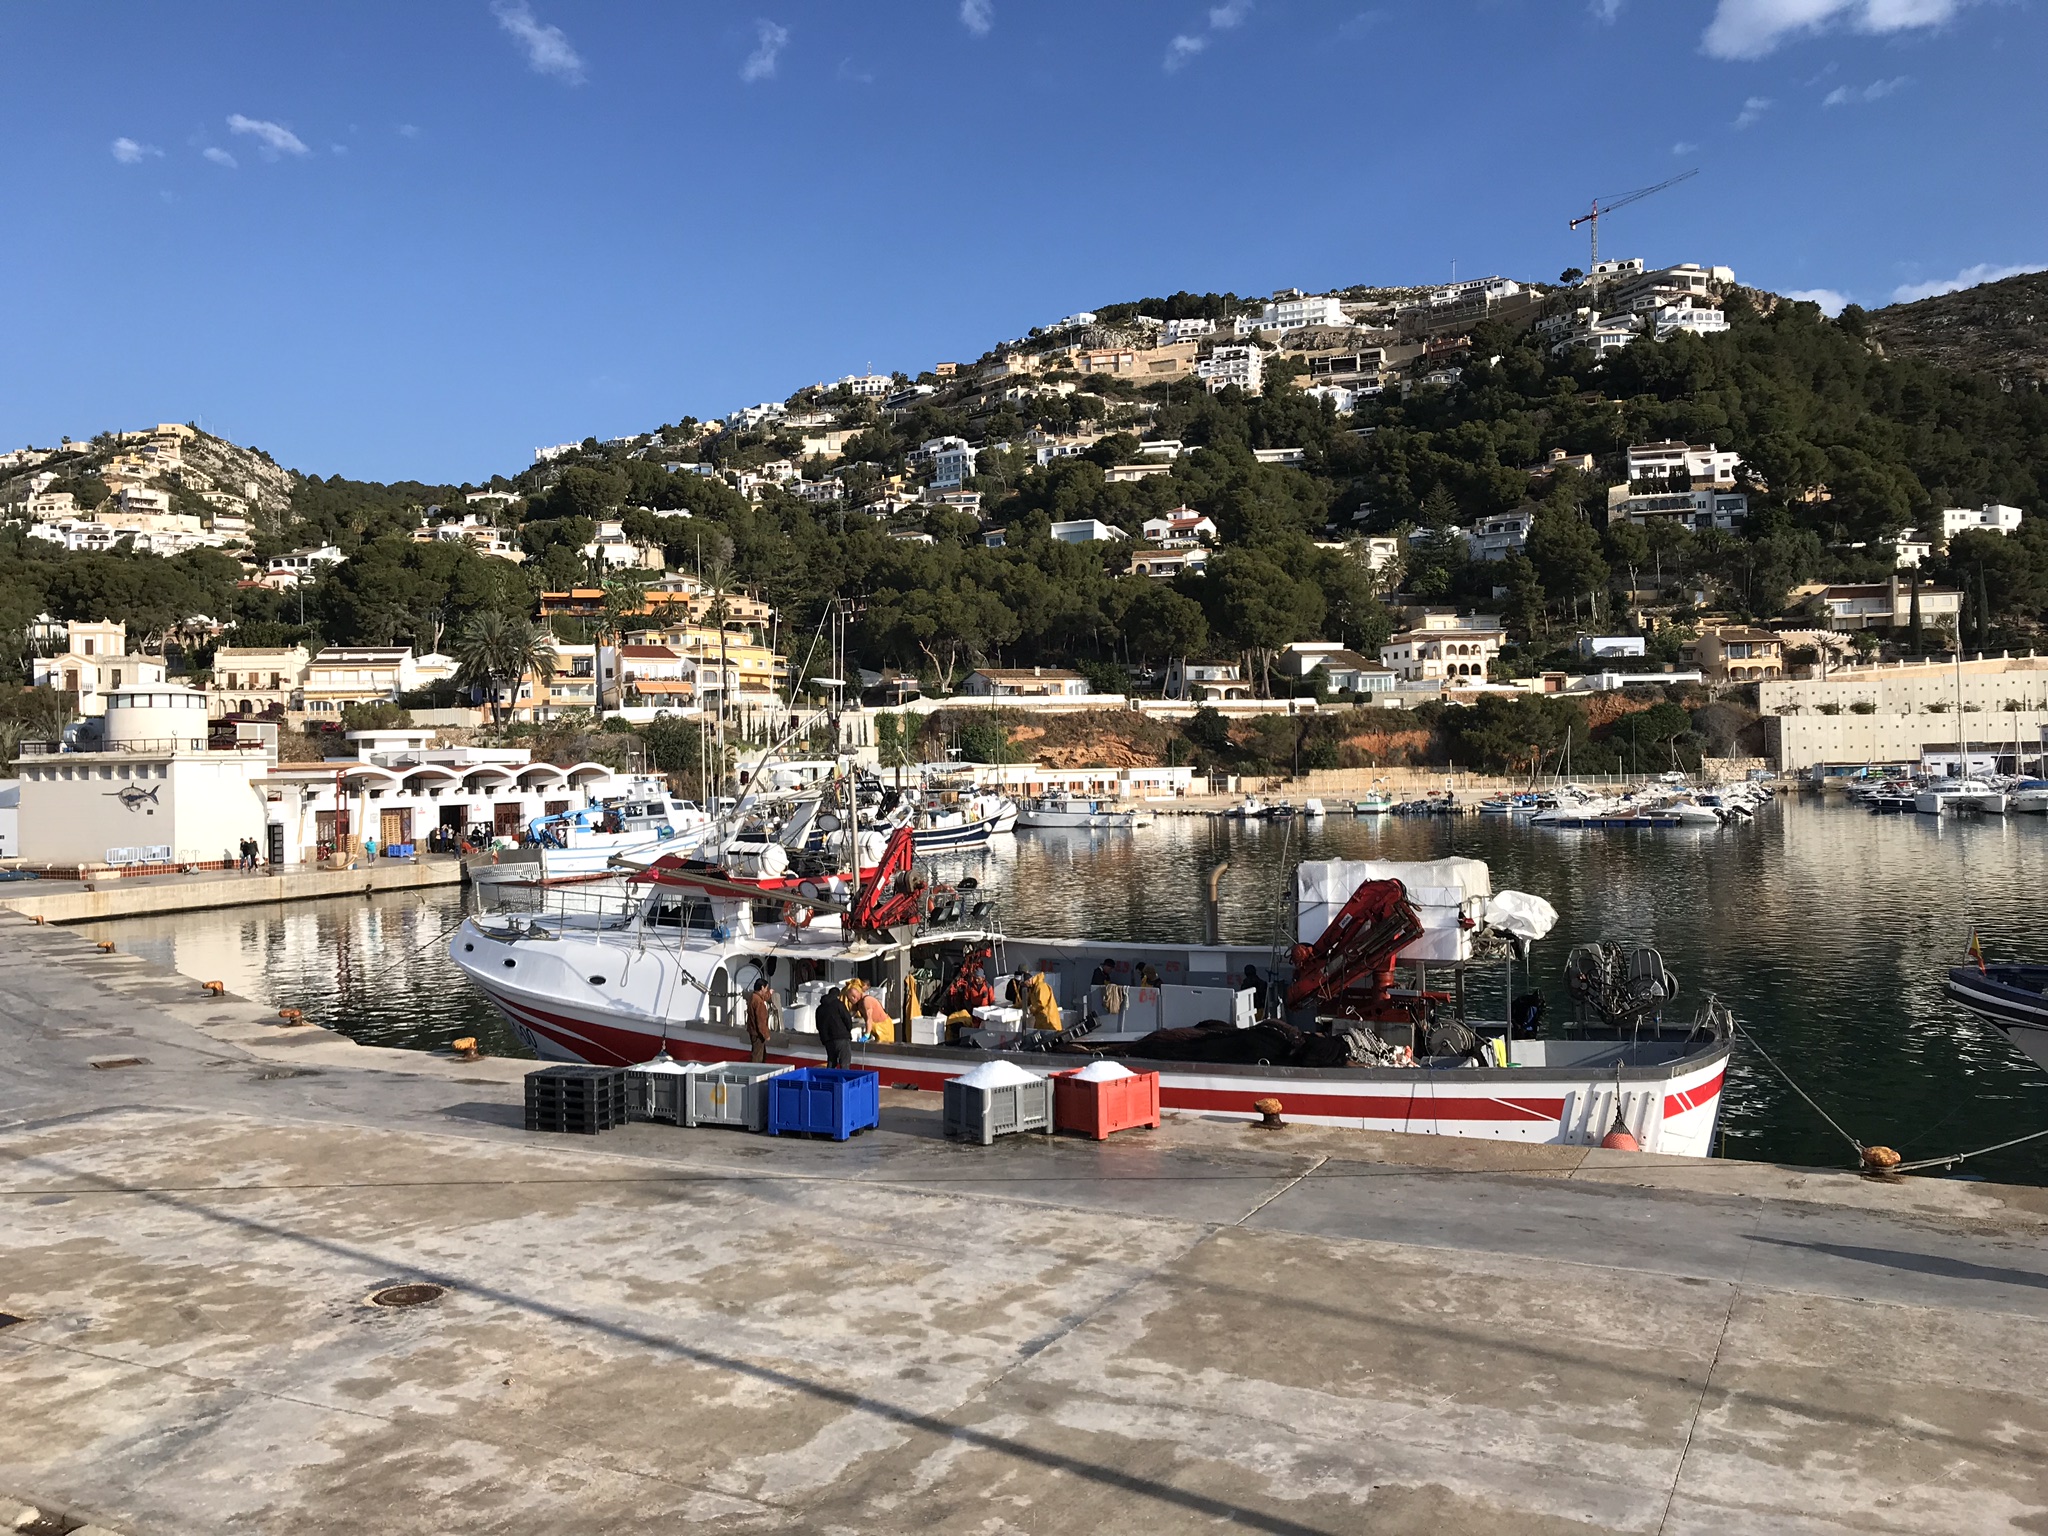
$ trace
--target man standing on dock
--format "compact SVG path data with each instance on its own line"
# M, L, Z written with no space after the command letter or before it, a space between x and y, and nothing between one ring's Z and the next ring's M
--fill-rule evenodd
M816 1024L818 1033L826 1051L827 1068L850 1068L853 1018L839 990L827 990L816 1006ZM852 990L860 985L857 980L848 984L847 990Z
M746 996L747 1029L751 1047L751 1060L756 1063L765 1062L768 1045L773 1026L773 1001L769 980L764 976L758 978Z

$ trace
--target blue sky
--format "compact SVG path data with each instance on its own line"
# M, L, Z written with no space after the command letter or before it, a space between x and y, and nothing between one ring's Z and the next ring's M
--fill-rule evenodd
M518 470L538 445L710 415L869 366L915 372L1084 307L1158 292L1428 282L1491 272L1548 279L1587 256L1565 221L1587 203L1699 166L1698 178L1603 220L1604 254L1732 265L1743 282L1883 304L1898 292L2048 261L2040 162L2048 127L2048 0L1020 0L573 4L561 0L352 0L349 5L195 0L175 6L16 0L0 12L0 195L11 216L0 256L10 366L0 372L0 446L186 418L310 473L458 481Z

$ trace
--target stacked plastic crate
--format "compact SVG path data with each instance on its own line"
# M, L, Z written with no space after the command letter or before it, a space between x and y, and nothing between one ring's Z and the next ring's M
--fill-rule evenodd
M561 1065L530 1072L525 1079L525 1128L531 1131L594 1135L625 1123L628 1115L625 1069L585 1065Z

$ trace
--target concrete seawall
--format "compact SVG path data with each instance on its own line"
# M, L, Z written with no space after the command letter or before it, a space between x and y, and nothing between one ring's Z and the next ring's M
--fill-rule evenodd
M460 859L429 856L418 861L380 861L359 869L232 872L228 871L93 881L36 881L0 886L0 908L51 923L76 923L247 905L264 905L349 895L459 885L464 878Z
M2048 1190L1603 1152L1172 1118L1103 1144L1032 1135L981 1148L944 1140L934 1095L885 1091L882 1128L842 1145L640 1124L589 1139L521 1130L521 1064L359 1047L57 928L0 915L0 1492L126 1534L216 1533L822 1531L1170 1532L1218 1526L1289 1536L1375 1531L1958 1536L2048 1528ZM397 1285L440 1288L421 1305L379 1305Z

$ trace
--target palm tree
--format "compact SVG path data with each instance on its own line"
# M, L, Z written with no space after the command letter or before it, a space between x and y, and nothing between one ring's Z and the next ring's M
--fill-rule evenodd
M453 654L459 664L457 680L465 686L484 689L490 702L494 721L502 723L499 693L500 685L509 672L509 619L496 609L481 609L465 622L454 641Z
M640 616L645 610L645 578L638 573L620 573L603 581L602 607L593 630L598 652L595 669L596 714L601 720L604 713L602 650L608 640L616 646L623 636L627 622Z
M558 655L554 634L523 615L514 615L506 624L505 653L515 704L520 686L529 674L543 687L550 681L558 669Z
M502 694L508 687L516 704L519 688L529 674L544 685L557 671L557 653L553 635L522 614L506 614L494 609L482 609L470 617L456 639L453 653L459 664L458 681L488 690L495 722L503 723Z

